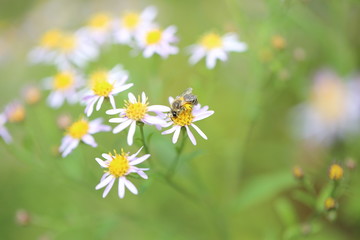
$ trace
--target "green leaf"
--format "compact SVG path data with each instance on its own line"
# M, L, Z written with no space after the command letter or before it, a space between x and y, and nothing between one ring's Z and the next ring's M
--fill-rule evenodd
M298 224L298 221L295 209L294 208L289 200L285 198L280 198L276 200L275 205L275 209L282 222L284 226L289 227L287 228L294 226Z

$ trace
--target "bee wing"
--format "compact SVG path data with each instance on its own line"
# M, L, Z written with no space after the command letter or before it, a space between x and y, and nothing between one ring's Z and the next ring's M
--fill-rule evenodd
M191 94L192 92L192 88L188 88L178 97L182 97L187 94Z

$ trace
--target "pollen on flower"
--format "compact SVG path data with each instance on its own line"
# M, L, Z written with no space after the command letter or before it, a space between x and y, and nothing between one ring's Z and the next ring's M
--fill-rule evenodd
M115 149L114 151L114 155L110 154L110 155L112 158L112 160L109 165L108 170L109 168L109 173L115 177L120 177L126 175L130 167L128 157L129 156L125 153L124 152L122 148L121 150L121 154L116 153Z
M140 19L139 14L131 12L125 14L122 20L124 26L129 29L134 29L138 24Z
M25 118L25 109L23 105L21 104L15 104L11 109L8 114L9 114L8 117L9 122L14 122L12 123L19 122L20 122L24 120Z
M78 121L73 123L68 129L67 132L70 136L76 139L80 139L85 135L88 133L89 128L89 124L86 120L82 119Z
M76 46L76 40L75 36L71 35L64 35L66 36L62 36L58 45L59 49L64 52L69 52L73 50Z
M192 109L188 109L180 112L180 114L176 117L171 117L171 119L175 125L184 126L190 125L191 124L194 117L192 114Z
M126 115L127 117L136 121L138 121L142 120L147 112L147 108L148 104L147 101L144 105L140 100L140 96L138 102L135 103L125 102L126 110Z
M74 75L70 72L58 72L54 77L53 84L53 88L56 90L66 90L72 86L73 86L74 82Z
M329 178L332 180L338 180L342 179L343 175L343 169L340 165L336 164L332 164L330 167L329 172Z
M91 28L98 29L105 29L109 26L111 19L109 15L105 13L100 13L95 15L90 19L90 20L88 24Z
M146 43L149 45L155 44L159 42L160 42L162 35L162 34L161 30L157 29L156 29L149 31L146 36Z
M40 45L47 48L54 48L58 46L60 42L62 37L62 33L58 30L49 30L51 31L47 31L42 37L40 41Z
M211 49L213 49L221 47L223 44L221 37L217 34L213 33L209 33L202 37L200 44L204 47L210 50Z
M114 87L112 84L107 81L108 75L109 74L105 71L96 71L98 72L94 72L90 77L90 78L92 85L92 89L96 95L106 97L108 97Z

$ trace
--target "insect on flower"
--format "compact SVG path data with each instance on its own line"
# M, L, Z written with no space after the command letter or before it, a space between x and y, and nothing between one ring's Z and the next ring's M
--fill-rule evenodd
M187 110L192 109L193 106L198 104L198 100L196 96L192 94L192 88L188 88L180 95L175 98L171 105L171 111L172 117L177 117L183 110Z

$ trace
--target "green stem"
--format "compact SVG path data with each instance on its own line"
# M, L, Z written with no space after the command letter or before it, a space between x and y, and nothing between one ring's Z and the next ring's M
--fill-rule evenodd
M138 122L137 126L138 125L140 129L141 138L144 149L147 155L148 154L150 153L149 150L149 149L146 143L144 132L143 128L144 124L141 122L142 123Z
M186 140L186 131L184 127L181 129L182 133L182 138L181 142L180 147L176 148L176 154L175 158L170 167L167 176L168 179L172 178L176 172L177 168L179 164L181 154L185 146Z

